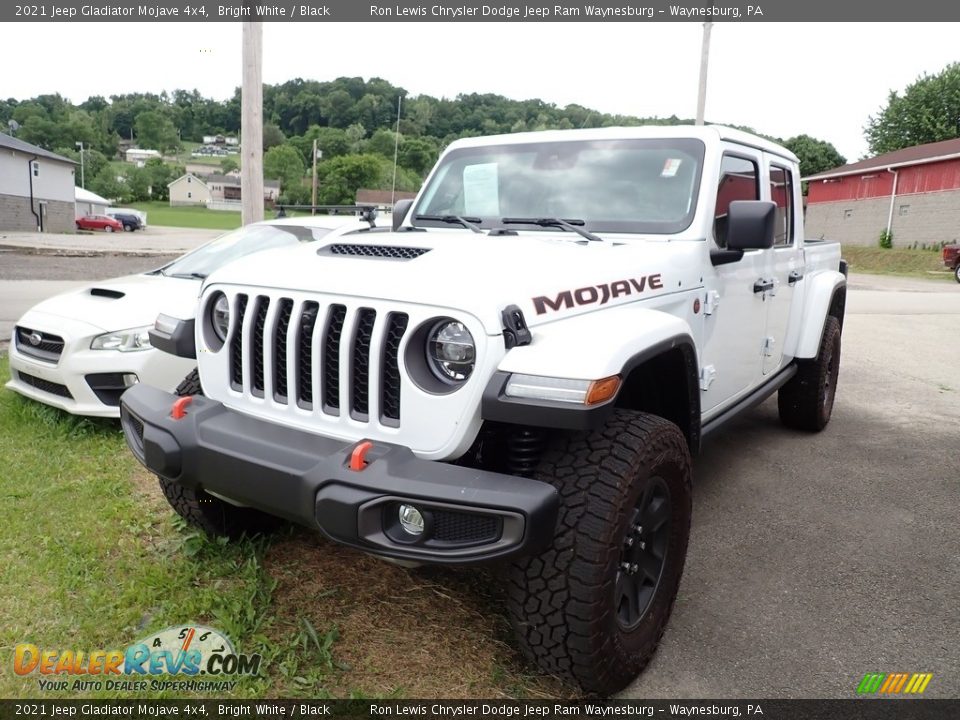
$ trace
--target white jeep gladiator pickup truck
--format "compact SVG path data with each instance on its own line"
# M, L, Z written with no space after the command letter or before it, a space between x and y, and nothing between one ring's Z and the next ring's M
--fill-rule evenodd
M713 126L612 128L464 139L448 146L415 200L397 203L390 232L260 253L217 270L204 282L195 321L160 317L150 339L166 352L197 358L199 375L188 376L176 395L138 384L122 395L121 418L129 448L159 480L174 510L209 533L234 534L257 529L272 515L313 526L332 540L396 561L461 565L497 561L505 566L509 610L523 651L543 668L601 696L622 689L649 662L668 620L684 567L690 526L692 461L705 435L777 391L780 418L791 429L821 431L830 419L838 374L846 282L839 244L804 241L797 157L772 142L739 131Z

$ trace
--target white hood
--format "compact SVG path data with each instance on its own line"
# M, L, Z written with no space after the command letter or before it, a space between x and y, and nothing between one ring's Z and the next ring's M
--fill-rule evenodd
M692 241L643 240L638 238L593 242L570 233L526 232L509 236L487 236L459 230L431 229L424 232L385 233L363 238L340 238L337 243L426 249L419 257L400 259L330 254L328 242L264 252L237 261L211 275L207 285L225 284L409 302L466 310L481 320L492 335L502 329L500 312L509 305L519 306L530 326L568 316L691 288L701 283L702 242Z
M103 331L112 331L151 325L160 312L179 318L190 318L194 316L197 299L201 285L198 280L176 278L142 274L95 283L83 289L61 294L37 304L30 310L70 320L80 320Z

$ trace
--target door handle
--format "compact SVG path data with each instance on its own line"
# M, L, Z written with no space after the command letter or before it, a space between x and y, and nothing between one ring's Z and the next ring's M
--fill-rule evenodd
M788 278L788 284L792 285L799 281L803 279L803 273L799 271L795 270L789 273Z
M771 279L767 280L761 278L754 283L753 290L754 293L766 292L774 289L774 281Z

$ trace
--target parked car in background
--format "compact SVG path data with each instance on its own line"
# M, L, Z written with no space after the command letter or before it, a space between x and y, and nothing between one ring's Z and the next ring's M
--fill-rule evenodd
M145 229L148 227L147 218L147 213L142 211L130 208L108 208L105 212L105 214L111 217L115 217L120 214L132 215L137 217L139 220L141 229Z
M942 251L942 259L945 266L953 271L955 279L960 283L960 244L945 245Z
M106 232L123 231L124 227L122 222L106 215L88 215L76 219L76 228L82 230L102 230Z
M271 221L250 225L224 235L158 269L148 272L101 282L45 300L26 312L15 326L9 352L11 378L6 387L35 400L80 415L119 417L119 396L134 383L143 382L172 391L196 365L196 361L177 358L152 348L147 334L160 312L183 320L193 317L202 280L213 270L236 259L258 251L343 235L366 235L375 229L354 217L315 216Z
M124 231L128 231L132 232L141 229L142 227L139 216L122 213L115 213L110 216L122 224Z

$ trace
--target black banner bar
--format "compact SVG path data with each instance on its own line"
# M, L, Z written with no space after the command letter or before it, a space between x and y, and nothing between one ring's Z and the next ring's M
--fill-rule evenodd
M367 701L266 700L260 701L203 700L158 701L150 700L44 700L0 700L0 720L47 720L121 718L201 718L205 720L243 717L277 720L320 718L440 718L444 720L461 720L465 718L505 718L527 720L538 718L616 718L640 720L644 718L761 718L768 720L936 720L960 717L960 700L917 699L786 700L722 700L538 701L471 700Z
M653 22L670 21L795 22L800 21L863 22L960 21L960 3L937 0L914 0L908 3L891 0L875 0L869 3L839 3L834 0L806 0L802 2L754 0L750 3L703 0L699 2L650 0L532 2L458 0L397 0L286 0L258 2L247 0L149 0L142 2L135 0L54 0L54 1L1 3L0 22L29 21L108 22L113 21L228 22L246 20L278 22L424 22Z

